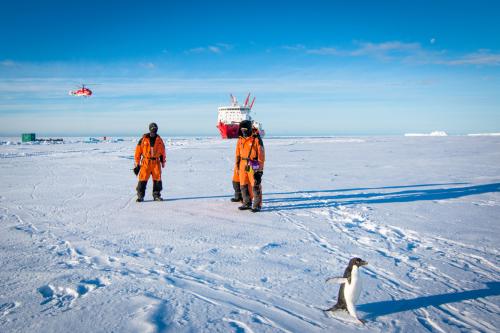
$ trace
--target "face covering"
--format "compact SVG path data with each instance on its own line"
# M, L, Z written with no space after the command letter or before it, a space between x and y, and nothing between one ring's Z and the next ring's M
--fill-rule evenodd
M155 136L156 136L158 128L155 126L151 126L150 129L150 136L154 137Z

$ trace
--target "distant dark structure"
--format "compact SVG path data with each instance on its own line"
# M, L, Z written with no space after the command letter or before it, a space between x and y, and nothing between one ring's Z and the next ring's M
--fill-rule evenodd
M22 136L22 141L23 143L28 142L41 142L58 143L62 143L64 139L60 138L55 138L57 139L51 138L47 138L49 139L44 138L40 139L36 139L36 134L34 133L23 133Z
M36 134L34 133L23 133L22 136L22 142L31 142L36 141Z

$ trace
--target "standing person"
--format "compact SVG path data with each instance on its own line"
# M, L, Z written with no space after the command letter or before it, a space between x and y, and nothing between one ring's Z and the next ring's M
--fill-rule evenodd
M155 201L161 201L163 200L160 193L162 189L161 168L165 167L166 160L165 147L162 138L157 134L158 128L157 123L151 123L149 126L149 133L144 134L136 146L134 160L135 158L135 164L134 173L137 175L139 179L137 187L137 202L143 202L147 183L150 176L151 175L153 179L153 197Z
M235 197L231 198L231 202L241 202L243 201L241 189L240 184L240 180L239 171L241 159L239 155L239 151L238 147L240 146L240 141L242 138L241 124L244 122L240 122L238 130L238 138L236 146L235 164L233 174L232 183L234 191L234 196Z
M233 176L233 186L235 189L235 197L231 200L235 202L241 200L243 204L238 208L241 210L247 210L251 209L252 212L257 212L261 210L262 204L262 188L261 184L264 167L265 155L263 142L257 129L254 129L250 120L245 120L240 123L239 130L239 136L236 147L235 170ZM239 193L237 190L237 185L239 185Z

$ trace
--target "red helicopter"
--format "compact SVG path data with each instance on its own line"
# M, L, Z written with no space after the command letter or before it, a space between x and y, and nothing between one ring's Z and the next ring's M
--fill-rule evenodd
M92 95L92 91L88 88L87 88L85 84L82 84L80 88L80 85L77 90L71 90L69 91L69 95L74 96L78 96L89 97Z

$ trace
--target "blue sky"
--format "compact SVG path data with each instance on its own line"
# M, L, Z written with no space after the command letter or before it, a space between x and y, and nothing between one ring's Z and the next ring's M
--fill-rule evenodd
M164 135L218 135L215 127L217 107L228 103L231 92L243 100L249 91L256 96L255 115L270 135L317 135L396 134L442 130L456 134L500 131L500 3L495 1L309 1L13 1L3 3L0 20L0 135L17 135L22 132L35 132L41 135L137 135L145 131L149 122L156 121ZM68 91L80 83L100 83L91 87L95 95L86 99L69 96Z

